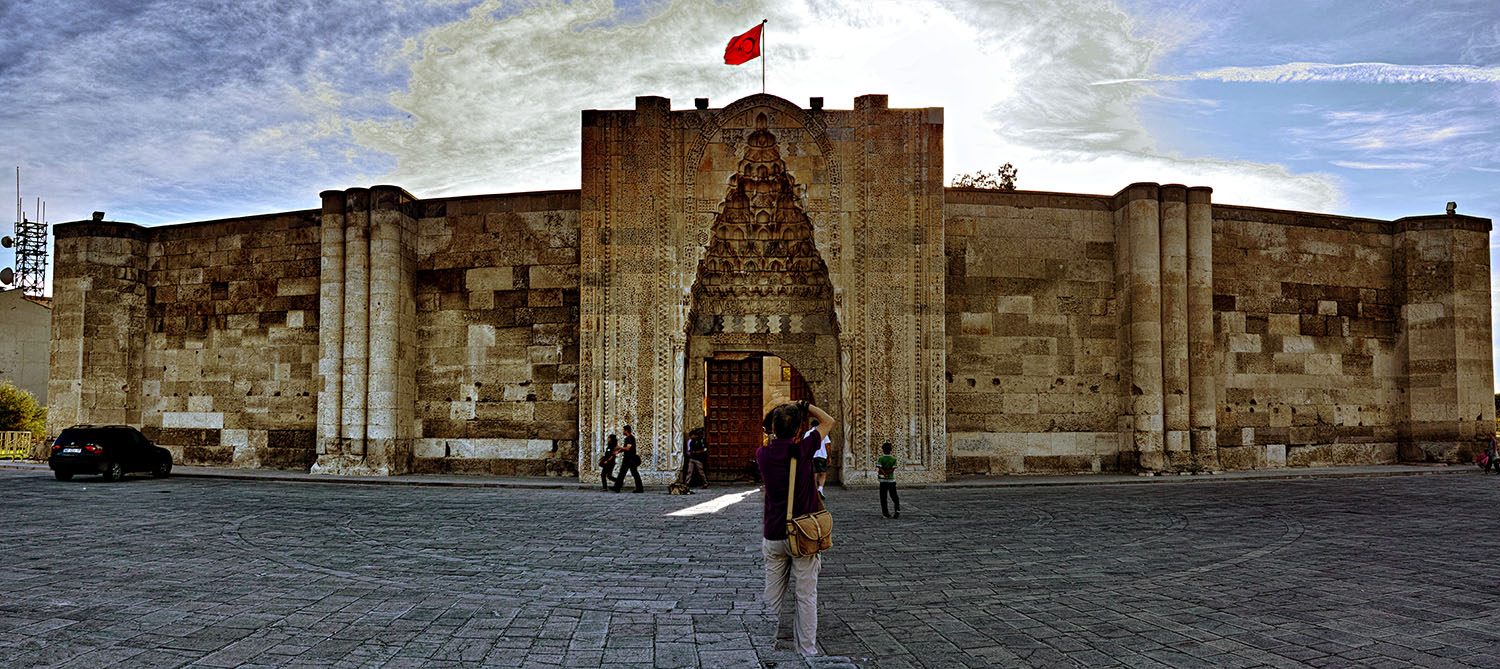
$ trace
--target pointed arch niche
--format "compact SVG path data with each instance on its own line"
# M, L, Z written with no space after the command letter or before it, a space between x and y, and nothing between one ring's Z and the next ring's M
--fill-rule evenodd
M689 289L685 336L685 431L704 426L713 407L706 400L718 375L708 373L716 361L735 360L756 352L766 352L792 363L809 390L833 416L841 415L842 403L838 325L827 263L819 251L808 209L808 188L788 165L770 119L776 110L755 107L742 113L742 120L750 120L748 133L726 133L733 141L714 147L714 155L701 158L698 165L731 166L720 187L707 237ZM809 160L800 160L808 175L827 173L818 163L819 152L788 147ZM838 480L840 430L835 426L832 480ZM727 471L711 471L710 476L734 477L742 473L733 467ZM710 190L711 179L698 180L698 195ZM730 151L739 152L733 163Z

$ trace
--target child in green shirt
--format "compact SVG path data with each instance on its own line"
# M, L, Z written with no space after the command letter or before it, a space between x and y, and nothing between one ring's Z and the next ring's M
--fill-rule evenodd
M899 461L891 454L893 447L890 442L885 442L882 447L884 454L877 461L877 479L879 483L881 508L883 517L900 518L900 504L894 477L894 473ZM888 512L887 499L888 495L894 506L894 515Z

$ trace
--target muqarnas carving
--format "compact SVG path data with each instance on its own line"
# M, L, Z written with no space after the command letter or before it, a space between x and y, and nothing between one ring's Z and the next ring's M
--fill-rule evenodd
M756 129L749 135L738 170L730 177L728 191L715 218L707 252L698 269L692 322L693 334L716 334L726 332L834 334L832 294L827 268L815 245L812 223L801 207L799 187L781 157L775 136L767 129L767 117L762 113L756 117Z

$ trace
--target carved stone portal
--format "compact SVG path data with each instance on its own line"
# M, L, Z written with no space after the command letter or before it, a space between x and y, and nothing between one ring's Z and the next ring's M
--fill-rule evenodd
M722 109L672 111L665 98L638 97L635 111L584 111L580 246L579 472L593 478L606 435L630 423L638 437L643 477L659 482L670 480L681 461L682 435L702 423L705 360L722 355L766 353L782 358L802 373L815 399L840 419L835 435L843 482L873 482L873 462L885 440L894 443L909 481L943 480L946 469L944 370L944 279L941 109L888 109L884 95L861 96L852 110L804 110L777 96L750 95Z
M686 381L686 430L704 425L707 360L721 356L765 352L791 362L806 379L814 400L836 416L842 404L839 385L837 325L827 267L817 248L811 220L802 207L805 191L783 161L765 113L757 113L736 171L729 176L727 191L715 215L706 254L698 265L689 314ZM735 476L745 463L736 463L731 470L714 474ZM842 443L836 431L834 457Z

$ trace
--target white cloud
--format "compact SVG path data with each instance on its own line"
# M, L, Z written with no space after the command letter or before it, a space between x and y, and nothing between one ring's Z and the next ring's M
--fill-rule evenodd
M1385 163L1374 163L1336 160L1331 162L1335 165L1342 167L1353 169L1378 170L1388 170L1421 169L1430 167L1430 164L1415 162Z
M1212 187L1214 203L1313 211L1335 211L1344 204L1344 195L1333 175L1316 173L1296 174L1281 166L1207 158L1194 159L1115 152L1039 152L1035 149L1028 149L1016 163L1023 166L1017 182L1027 188L1050 189L1033 186L1029 180L1045 183L1079 181L1105 186L1101 188L1075 188L1070 191L1111 194L1133 181L1150 181Z
M1134 181L1176 181L1216 187L1216 200L1301 209L1327 209L1340 201L1338 183L1324 174L1291 174L1279 165L1185 158L1160 152L1136 113L1136 103L1154 93L1148 86L1089 87L1101 79L1147 78L1160 43L1132 35L1130 18L1104 0L1047 3L959 0L931 3L868 3L855 0L794 0L712 4L682 0L663 5L649 20L616 26L611 2L538 3L511 17L498 17L499 2L482 4L465 19L425 31L408 47L409 87L389 99L404 117L350 122L354 140L364 147L396 156L397 168L385 178L423 196L578 187L579 178L579 110L631 108L637 95L664 95L682 109L695 97L709 97L715 107L760 90L760 61L737 67L720 64L727 39L768 18L765 40L769 91L802 105L811 96L824 97L828 108L849 108L855 95L889 92L893 107L945 107L946 170L949 175L1014 163L1020 168L1020 186L1027 189L1111 193Z
M1332 63L1294 62L1282 64L1250 67L1225 67L1177 75L1154 75L1143 77L1099 80L1091 83L1099 86L1148 81L1175 81L1208 80L1238 83L1347 82L1358 83L1409 84L1432 83L1500 83L1500 67L1484 67L1458 64L1406 65L1374 62L1358 63Z
M28 176L28 191L47 196L49 217L56 221L84 218L93 209L105 210L109 218L149 224L316 206L318 189L389 169L390 159L363 149L351 160L347 120L372 114L370 89L394 85L368 63L399 48L398 26L447 20L461 11L342 0L249 0L228 4L185 0L144 0L128 3L99 3L88 0L52 0L46 3L20 3L5 16L19 25L43 26L47 39L29 43L12 58L0 59L0 88L18 92L16 103L0 108L0 146L10 147ZM380 95L378 113L388 113Z

